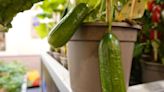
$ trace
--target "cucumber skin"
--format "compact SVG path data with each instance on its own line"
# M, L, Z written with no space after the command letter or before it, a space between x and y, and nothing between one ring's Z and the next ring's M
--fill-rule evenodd
M114 34L110 33L107 33L103 38L100 43L99 48L99 58L100 72L101 84L102 88L102 92L126 92L126 88L124 78L123 70L121 62L121 52L119 42L117 39L117 38Z
M79 4L73 9L64 17L61 20L50 32L48 36L48 42L53 48L57 48L62 46L66 44L71 38L81 24L85 18L89 13L89 8L85 5L87 4L82 3L80 4Z

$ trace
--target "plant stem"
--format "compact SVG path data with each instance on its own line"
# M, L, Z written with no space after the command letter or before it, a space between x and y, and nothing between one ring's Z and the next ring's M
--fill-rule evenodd
M109 23L109 17L110 11L109 13L110 8L109 3L110 5L110 0L106 0L106 22Z
M114 0L106 0L106 19L107 23L109 23L108 32L109 34L112 30L112 24L114 11Z
M99 11L98 18L100 19L105 7L104 8L105 4L105 0L101 0L101 3Z
M155 45L154 48L154 60L157 61L158 59L158 46ZM158 39L158 32L156 30L154 34L155 40Z

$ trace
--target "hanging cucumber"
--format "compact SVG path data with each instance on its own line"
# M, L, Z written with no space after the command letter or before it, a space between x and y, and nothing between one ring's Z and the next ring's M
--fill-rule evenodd
M123 70L121 62L121 53L119 41L116 36L112 33L112 24L114 8L114 0L106 0L106 4L107 4L106 10L107 14L106 13L107 19L106 17L108 24L109 22L109 27L108 31L105 35L100 42L99 47L99 58L100 74L102 90L102 92L126 92L126 88L124 78Z
M64 17L61 20L50 32L48 36L48 41L50 45L54 48L60 47L66 44L69 39L70 41L70 39L77 29L81 24L85 18L89 13L89 9L90 10L87 6L86 4L82 3L79 4Z
M111 33L107 33L103 38L100 43L99 48L99 57L100 69L100 73L102 88L103 91L101 92L126 92L124 78L122 67L121 60L121 54L119 42L117 39L117 37L113 34Z

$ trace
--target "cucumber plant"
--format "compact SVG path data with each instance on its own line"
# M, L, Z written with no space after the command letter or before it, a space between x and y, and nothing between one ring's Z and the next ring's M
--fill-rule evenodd
M56 48L60 47L67 43L72 36L84 20L89 15L98 8L98 12L100 13L104 12L104 8L105 4L107 6L105 10L106 10L106 14L105 15L107 16L106 21L109 25L109 29L100 42L99 47L99 60L101 83L102 88L102 92L126 92L126 88L125 84L123 71L121 61L121 52L120 48L119 41L116 36L112 33L112 22L114 18L114 11L115 9L120 7L120 5L124 5L128 7L129 7L129 4L131 4L130 9L130 15L125 17L124 16L120 18L121 14L126 12L125 10L121 11L122 10L117 11L117 15L120 17L115 17L119 19L117 20L128 19L133 19L133 15L134 11L137 11L137 9L134 10L135 7L137 7L133 5L136 4L136 0L105 0L101 0L101 2L98 0L95 6L92 6L91 2L86 0L77 0L77 4L74 9L69 12L66 16L62 18L60 22L53 28L49 34L48 39L49 44L53 47ZM130 2L127 4L125 3Z

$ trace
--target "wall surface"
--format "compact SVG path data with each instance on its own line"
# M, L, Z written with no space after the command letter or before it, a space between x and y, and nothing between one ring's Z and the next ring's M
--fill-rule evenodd
M41 68L40 70L41 63L40 65L41 59L40 55L26 55L28 54L24 55L26 54L22 55L18 55L10 54L11 55L8 54L0 53L0 61L9 62L16 61L22 63L24 66L25 64L25 68L26 67L28 71L33 70L38 70L40 73Z
M35 38L32 37L32 33L34 30L32 24L33 15L34 17L38 11L39 12L40 11L33 10L29 10L27 11L26 11L22 13L17 14L17 16L13 19L12 23L12 27L9 31L9 32L6 33L6 52L13 53L21 54L21 53L25 54L23 53L30 54L34 54L38 53L37 54L44 51L48 51L49 50L49 46L47 42L47 41L46 37L45 39Z

